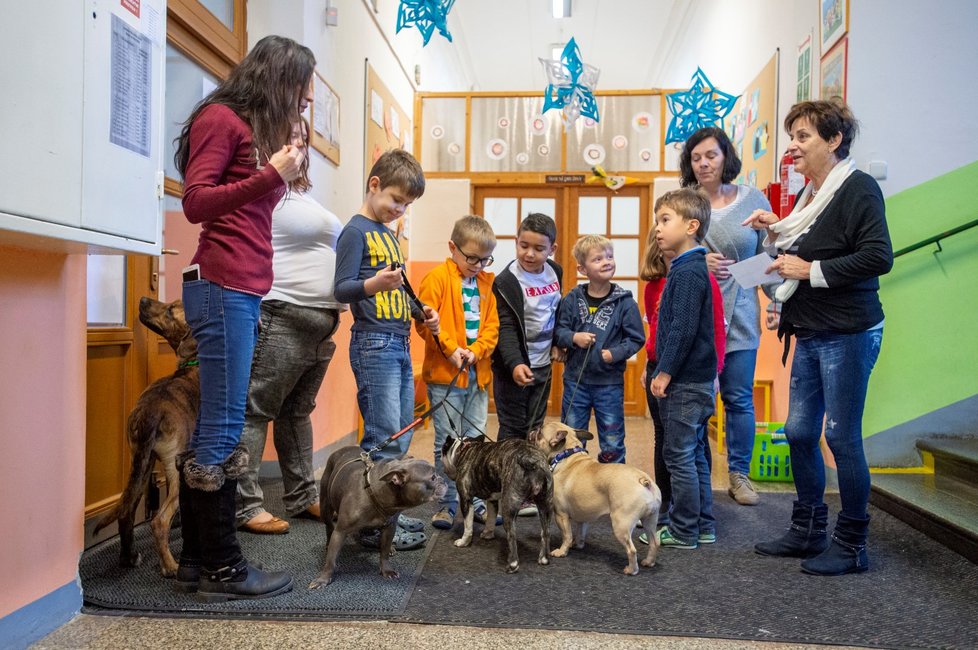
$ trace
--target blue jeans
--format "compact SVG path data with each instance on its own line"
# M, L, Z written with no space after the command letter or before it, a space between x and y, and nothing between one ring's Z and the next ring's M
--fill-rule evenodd
M573 383L565 378L562 402L561 420L569 426L578 429L588 429L592 407L594 412L598 431L598 438L601 451L597 460L606 463L625 463L624 394L624 385L604 385L579 383L575 392Z
M183 283L183 300L186 319L197 342L201 393L201 404L196 426L189 448L196 451L196 462L203 465L217 465L224 461L239 443L242 431L252 358L258 329L260 297L224 288L205 279Z
M755 436L755 418L753 396L753 387L757 350L734 350L725 355L723 372L719 375L719 387L724 406L728 469L730 473L748 474L752 455Z
M244 424L241 441L249 450L248 470L238 479L238 525L243 524L264 511L263 491L257 479L266 443L268 423L274 420L273 437L284 487L283 502L287 514L294 515L319 502L319 489L314 477L312 413L316 405L315 401L336 347L332 337L338 325L338 312L334 309L306 307L279 300L268 300L261 303L261 327L254 352Z
M659 399L659 408L665 431L663 446L663 456L670 474L672 493L672 503L670 531L675 538L687 543L696 544L699 533L715 533L715 520L712 513L712 490L709 464L706 457L706 425L715 408L715 398L712 381L707 383L671 384L666 388L666 397Z
M862 421L869 378L879 354L882 338L882 328L853 334L826 334L796 339L790 380L789 413L784 430L790 446L791 465L799 503L806 506L822 505L825 488L825 469L819 442L824 425L826 440L836 462L843 515L858 519L866 518L870 484L870 476L863 448Z
M428 384L427 391L430 403L432 407L448 395L446 402L433 412L434 436L434 462L437 472L445 478L448 488L440 503L442 507L458 508L458 495L455 483L445 475L442 457L442 448L448 436L475 437L485 433L488 409L488 389L479 390L474 367L469 373L469 385L465 388L454 387L448 392L449 384Z
M412 362L410 356L408 336L390 333L357 331L352 333L350 348L350 361L357 385L357 401L364 425L364 433L360 446L366 452L409 424L414 418L414 383ZM372 455L372 459L399 458L406 455L414 431L409 431Z

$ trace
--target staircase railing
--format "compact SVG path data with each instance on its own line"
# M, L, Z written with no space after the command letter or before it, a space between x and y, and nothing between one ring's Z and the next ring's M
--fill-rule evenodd
M911 252L932 244L937 244L937 253L943 250L940 243L942 240L969 229L978 226L978 219L977 219L952 229L925 239L917 243L898 250L894 252L894 258Z

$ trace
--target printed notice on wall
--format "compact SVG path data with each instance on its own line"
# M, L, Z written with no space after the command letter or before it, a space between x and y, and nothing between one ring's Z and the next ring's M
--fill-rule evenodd
M151 138L150 120L152 99L151 92L152 67L150 39L132 28L124 20L112 15L111 57L110 142L140 154L148 158L150 154Z

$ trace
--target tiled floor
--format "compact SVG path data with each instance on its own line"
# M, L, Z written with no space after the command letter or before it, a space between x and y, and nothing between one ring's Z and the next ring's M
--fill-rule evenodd
M622 635L584 632L537 630L518 630L379 622L306 623L227 620L175 619L80 615L40 641L33 647L47 649L169 648L287 648L310 647L373 649L398 647L425 648L490 648L519 647L527 650L561 648L679 648L686 649L715 648L724 650L738 648L815 648L820 646L678 637ZM652 473L652 427L649 418L630 418L625 429L629 463ZM431 460L433 448L433 431L430 427L415 432L411 447L412 455ZM713 487L719 491L728 487L725 457L714 452ZM791 483L763 483L756 486L763 491L790 491ZM489 432L494 438L496 427L494 418L490 417Z

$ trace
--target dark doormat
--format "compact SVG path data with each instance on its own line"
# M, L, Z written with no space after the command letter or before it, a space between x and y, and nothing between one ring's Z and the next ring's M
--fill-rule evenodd
M223 618L240 616L279 618L388 618L402 613L433 544L429 542L424 549L398 553L390 561L401 577L396 580L383 579L378 572L379 551L364 548L349 539L338 559L338 574L332 585L311 591L306 587L320 571L326 550L326 528L321 522L305 519L290 519L290 533L283 535L256 535L239 531L238 539L245 557L272 570L288 570L293 576L295 585L292 592L268 599L211 604L200 603L193 594L178 593L173 586L173 581L162 577L159 571L159 561L148 524L137 527L135 544L144 559L140 567L124 568L118 566L119 543L117 536L87 551L81 557L79 570L87 613L116 613L120 610L168 616L200 616L217 615ZM281 482L262 482L267 506L272 513L285 514L281 504ZM171 533L171 550L177 558L182 542L178 529Z
M739 507L724 493L714 493L719 542L692 550L660 549L657 565L634 576L624 576L625 554L613 537L607 517L591 528L585 550L572 549L567 558L553 558L549 566L536 565L539 530L535 518L519 518L520 573L506 575L502 527L492 543L476 539L470 548L455 548L452 543L460 529L439 536L401 621L511 628L548 628L569 630L889 647L975 647L978 624L978 567L879 509L871 508L870 571L864 574L830 578L805 575L799 569L799 560L763 557L753 553L753 543L780 534L789 519L793 494L764 493L758 507ZM833 519L839 507L837 496L829 498ZM553 543L558 546L560 537L555 531ZM636 543L641 554L648 548Z
M137 529L137 544L145 560L141 567L126 570L117 566L118 542L113 539L83 554L80 572L87 613L173 617L260 618L283 620L379 620L507 628L530 628L903 648L974 648L978 620L978 567L884 512L871 507L870 572L830 579L801 574L798 560L760 557L752 551L754 543L780 533L789 519L793 494L764 493L758 507L738 507L722 492L714 495L719 542L691 551L660 549L658 565L633 577L623 575L624 551L612 537L607 517L591 527L586 548L542 566L536 564L539 530L535 517L518 519L520 573L506 575L503 528L498 526L493 542L476 539L469 549L453 546L461 528L433 534L425 550L399 553L392 559L401 579L387 582L377 574L377 553L350 543L343 549L336 581L325 589L310 591L305 587L318 572L325 552L325 527L319 522L291 519L291 533L281 536L238 535L247 558L292 572L297 584L291 593L265 600L203 605L192 595L175 593L170 581L159 576L158 560L146 525ZM271 483L264 486L271 512L283 512L276 504L281 487ZM428 520L436 507L431 504L410 513ZM834 519L838 496L829 498ZM174 533L174 552L180 546L179 531ZM553 545L558 546L561 537L554 528Z

